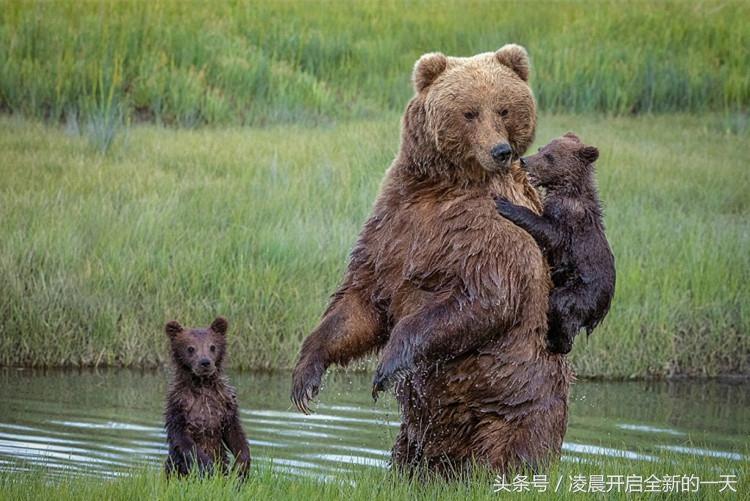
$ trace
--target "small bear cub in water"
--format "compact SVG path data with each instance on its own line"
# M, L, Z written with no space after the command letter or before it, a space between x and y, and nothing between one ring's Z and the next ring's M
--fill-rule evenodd
M594 179L594 163L600 155L596 147L584 145L575 134L569 132L541 148L538 153L521 159L521 166L528 173L531 184L545 190L543 212L541 216L524 207L516 205L501 197L496 198L496 206L499 213L529 233L541 248L550 267L554 286L550 294L549 303L547 344L550 351L556 353L567 353L571 351L574 338L583 327L589 335L606 315L610 307L615 288L615 261L605 235L601 207Z
M222 372L222 364L226 350L227 320L218 316L208 328L183 328L176 320L166 323L165 330L170 341L174 372L168 393L165 416L165 424L169 449L169 455L165 467L168 477L173 474L185 475L195 468L202 473L210 472L217 468L226 473L229 463L227 448L232 452L238 474L243 478L248 472L251 459L247 441L239 418L236 392Z

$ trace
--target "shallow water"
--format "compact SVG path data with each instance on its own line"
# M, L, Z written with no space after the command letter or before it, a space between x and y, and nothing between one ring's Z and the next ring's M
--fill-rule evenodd
M124 370L69 372L2 369L0 373L0 470L15 471L42 466L52 475L79 473L117 475L136 465L161 464L166 454L162 409L168 373ZM745 460L750 432L750 385L744 383L692 382L579 382L572 387L569 427L563 449L564 460L584 459L599 456L619 456L638 461L649 461L652 453L667 451L680 454ZM238 395L254 461L259 464L270 462L292 474L326 477L355 468L387 466L390 447L398 430L399 417L393 397L382 398L376 405L370 398L370 376L347 374L329 376L316 413L306 417L292 410L288 402L289 378L288 374L230 374Z

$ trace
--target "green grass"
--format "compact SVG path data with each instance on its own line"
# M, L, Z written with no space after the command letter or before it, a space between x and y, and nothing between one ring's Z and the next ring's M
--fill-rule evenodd
M0 118L0 150L3 154L0 208L0 365L108 365L151 366L166 360L163 322L174 317L188 325L206 325L219 313L231 321L231 364L244 368L290 368L302 339L315 325L345 269L347 255L371 207L383 174L398 148L398 113L375 120L351 121L325 127L286 126L185 130L148 126L131 127L104 156L75 133L20 119ZM598 177L618 270L617 292L610 315L589 339L581 336L571 357L579 375L597 377L747 374L750 368L750 204L745 136L727 133L721 117L676 115L625 117L547 115L540 117L539 144L570 129L601 149Z
M212 477L204 480L194 477L179 481L167 482L159 470L134 470L133 475L113 480L70 476L51 480L37 470L25 473L0 472L0 498L18 500L55 499L59 501L86 499L128 500L133 499L316 499L379 500L485 500L495 500L501 497L521 497L525 499L589 499L600 494L572 492L573 477L581 475L586 483L594 475L603 475L606 482L609 475L640 476L643 482L652 475L662 480L665 476L694 476L703 481L720 481L723 475L734 475L736 493L719 491L722 485L702 484L697 493L645 494L659 498L682 499L689 497L704 499L733 499L747 493L749 488L750 466L747 461L733 461L711 458L679 459L675 456L665 455L652 462L635 462L617 458L602 458L589 462L556 464L536 475L547 475L548 491L541 493L530 487L528 492L493 493L494 475L480 470L462 481L448 482L436 479L419 481L401 476L386 470L368 468L324 482L310 477L292 478L265 466L255 469L248 481L242 486L233 478ZM609 492L606 499L630 499L634 494ZM562 479L558 492L552 493L559 479ZM511 484L515 475L506 476L506 482ZM523 473L530 482L534 473Z
M684 111L738 112L744 125L750 99L750 76L745 48L750 46L750 4L740 1L662 2L575 1L565 2L436 2L424 1L348 2L227 2L167 1L40 2L5 0L0 11L0 110L58 121L105 122L143 120L187 126L203 124L260 124L304 121L315 124L337 118L364 117L386 110L401 110L410 95L409 71L420 54L437 49L451 55L469 55L495 49L506 42L517 42L529 47L534 65L533 84L542 110L563 113L601 111L617 114Z

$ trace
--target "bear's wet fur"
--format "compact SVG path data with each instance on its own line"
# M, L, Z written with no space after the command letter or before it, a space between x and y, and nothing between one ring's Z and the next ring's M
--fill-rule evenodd
M581 329L586 329L589 335L608 313L615 290L615 261L605 234L601 206L594 178L594 163L600 154L595 147L584 145L574 133L570 132L541 148L538 153L522 159L521 164L530 176L533 184L545 190L543 214L539 215L500 197L497 201L498 212L528 232L541 247L551 269L554 287L550 295L548 343L550 351L567 354L572 348L574 339Z
M226 352L226 333L229 325L224 318L218 316L208 328L185 329L176 321L169 321L164 327L170 343L174 372L168 391L165 415L165 425L169 450L165 468L167 475L185 475L194 469L201 473L207 473L217 469L227 473L229 464L228 449L234 457L234 465L240 478L248 474L251 459L248 444L239 417L236 393L223 372L222 367Z
M533 141L536 121L535 103L528 83L529 61L525 48L511 44L497 51L466 58L450 57L437 53L425 54L416 64L413 77L415 92L404 113L400 151L387 173L371 215L359 235L341 285L333 295L318 327L304 340L293 375L292 401L305 414L318 392L324 372L332 364L344 365L369 353L381 352L373 387L374 394L393 383L402 414L402 425L391 454L396 469L420 467L446 474L463 470L476 462L503 472L514 466L537 465L559 455L567 424L567 403L571 373L564 357L546 350L547 310L551 282L545 258L530 235L497 213L493 196L502 196L539 214L542 203L517 161Z

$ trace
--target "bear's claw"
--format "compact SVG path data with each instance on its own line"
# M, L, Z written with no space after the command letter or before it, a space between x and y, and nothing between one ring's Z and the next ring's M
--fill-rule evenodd
M319 390L319 386L315 384L311 384L307 384L297 385L296 384L291 396L291 400L295 407L301 412L307 415L311 414L311 411L309 407L310 402L317 396Z
M378 381L376 375L376 379L373 383L372 392L373 401L377 402L379 395L379 393L385 391L387 388L386 382L382 380Z
M389 384L390 375L385 374L385 370L382 364L378 366L375 376L373 380L372 395L374 401L377 401L379 393L386 390L388 388Z
M393 366L392 364L387 364L385 365L381 363L377 369L373 380L372 395L374 400L377 401L379 393L387 390L391 385L392 381L396 379L401 374L406 371L402 368Z
M414 358L413 351L402 345L388 345L384 351L374 377L372 393L373 398L376 402L379 392L387 390L392 384L396 380L404 377L414 367ZM391 343L394 340L393 333ZM395 350L392 346L398 346Z
M305 414L312 414L309 405L312 400L318 395L324 371L324 367L320 364L300 363L295 369L293 376L293 381L291 395L291 401L298 410Z
M307 415L312 413L309 407L310 402L314 399L318 392L318 388L315 386L311 386L301 390L292 395L292 401L295 405L298 410L303 413Z

